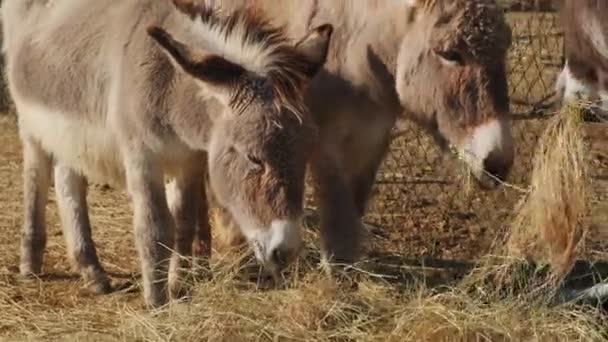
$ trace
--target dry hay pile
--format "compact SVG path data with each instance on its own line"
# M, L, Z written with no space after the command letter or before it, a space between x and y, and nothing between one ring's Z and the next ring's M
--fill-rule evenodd
M481 289L472 294L467 288L457 285L442 289L432 289L422 281L406 288L380 280L369 274L359 274L357 285L334 282L303 260L299 265L302 272L292 278L286 288L281 290L263 290L242 280L237 273L224 266L214 268L214 280L197 283L189 303L175 303L158 313L148 313L141 309L121 302L121 294L101 299L98 305L67 308L39 305L33 302L37 292L33 290L28 300L18 303L4 295L7 284L0 284L0 336L11 337L12 340L161 341L378 341L564 341L574 340L602 341L606 322L594 309L565 307L550 308L541 301L526 296L502 298L492 295L481 295Z
M580 223L587 212L587 190L589 178L587 167L587 155L583 137L582 118L584 103L574 103L564 108L550 120L544 134L541 136L535 157L531 180L530 191L524 197L518 206L517 215L512 225L508 246L512 254L522 255L529 259L550 263L557 278L563 277L571 270L577 255L577 249L586 232L586 227Z

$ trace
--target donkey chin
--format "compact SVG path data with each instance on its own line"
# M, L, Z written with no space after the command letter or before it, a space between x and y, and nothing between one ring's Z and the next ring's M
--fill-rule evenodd
M505 182L512 168L514 156L514 148L510 125L506 120L492 120L476 127L460 146L456 147L460 157L468 166L472 174L476 179L481 188L488 190L495 189Z

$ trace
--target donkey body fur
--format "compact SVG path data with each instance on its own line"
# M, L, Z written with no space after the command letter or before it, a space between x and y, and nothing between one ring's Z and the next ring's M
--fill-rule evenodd
M304 35L301 41L294 43L280 30L252 12L242 11L221 15L204 6L194 6L183 1L64 0L60 1L6 0L2 6L4 42L9 87L17 109L24 156L24 217L20 268L23 275L40 274L46 237L44 212L53 172L58 205L70 257L87 283L96 292L111 291L107 276L97 257L87 211L86 190L88 182L101 182L127 188L133 205L135 242L141 260L145 303L153 308L166 303L167 274L172 294L180 292L179 280L184 256L190 256L195 226L208 227L205 216L197 217L207 204L200 191L204 174L208 172L215 195L237 220L263 264L273 269L279 269L296 254L300 243L298 219L301 214L305 164L315 131L304 104L302 95L307 84L324 63L332 27L324 25Z

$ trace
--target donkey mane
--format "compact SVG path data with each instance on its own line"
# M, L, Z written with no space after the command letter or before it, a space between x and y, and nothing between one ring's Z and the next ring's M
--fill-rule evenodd
M496 1L485 0L483 1L459 1L464 9L464 14L461 18L458 26L463 35L463 42L466 46L476 58L481 59L487 58L492 59L500 55L509 48L511 41L510 29L506 21L502 7ZM492 51L496 53L487 53Z
M504 9L494 0L480 0L476 1L460 0L445 1L443 0L418 0L418 7L425 11L430 12L436 9L445 7L447 3L452 3L464 13L458 18L457 31L453 34L458 38L454 40L458 46L472 54L475 59L491 59L502 54L503 51L508 49L511 42L511 36L503 34L508 26L504 18ZM441 24L443 18L440 18L437 24ZM494 51L496 53L488 53Z
M304 110L302 106L303 102L304 85L309 76L316 72L315 65L296 49L285 33L284 27L272 25L263 12L251 7L236 10L230 13L224 12L220 9L204 4L194 4L188 1L184 4L176 0L174 2L180 12L189 17L193 24L190 30L193 36L204 41L209 53L216 54L229 61L242 67L255 76L263 77L270 83L274 98L274 104L277 109L286 108L293 112L300 120ZM246 89L248 85L243 83L233 95L229 105L241 109L248 104Z

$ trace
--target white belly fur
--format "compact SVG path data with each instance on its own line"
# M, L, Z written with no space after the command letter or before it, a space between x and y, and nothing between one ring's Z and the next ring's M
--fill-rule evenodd
M112 129L107 124L98 126L77 119L73 116L51 110L38 105L20 104L18 108L20 134L25 137L29 137L40 143L43 149L52 156L54 161L70 167L84 175L93 183L106 183L116 186L124 186L124 168L116 138L112 133Z
M72 115L51 110L39 105L25 104L18 104L19 128L22 137L28 137L39 143L46 152L50 154L55 162L70 167L85 176L90 183L103 183L120 188L126 185L124 164L117 137L112 126L108 121L96 126ZM179 173L181 168L191 167L190 162L203 162L192 158L195 152L183 144L173 139L168 139L155 146L155 150L161 157L161 167L168 178L172 178Z

